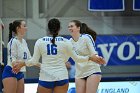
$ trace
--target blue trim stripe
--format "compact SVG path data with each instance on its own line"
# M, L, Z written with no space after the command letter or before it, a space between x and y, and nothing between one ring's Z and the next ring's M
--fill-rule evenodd
M10 59L12 63L12 58L11 51L12 43L14 38L13 37L10 41L10 51L9 49L10 55Z
M93 46L94 48L95 46L95 44L93 39L90 35L86 34L85 35L89 37L92 42Z

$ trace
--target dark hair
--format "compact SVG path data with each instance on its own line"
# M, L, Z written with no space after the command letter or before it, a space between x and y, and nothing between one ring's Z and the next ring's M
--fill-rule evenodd
M87 34L91 35L95 42L97 34L94 30L93 30L86 25L88 24L82 23L81 25L80 32L81 34L85 33L83 34Z
M96 34L97 35L95 31L90 28L84 23L82 23L78 20L73 20L70 22L74 22L77 27L80 27L80 33L83 34L87 34L91 35L95 42L96 38Z
M55 44L55 37L57 36L60 29L60 21L58 19L54 18L52 19L50 19L48 23L48 30L49 30L51 35L53 35L53 38L51 42L54 44Z
M10 40L13 36L13 32L15 34L17 34L17 27L20 27L21 23L23 20L15 20L14 22L9 24L9 42Z
M77 27L81 27L81 22L78 20L73 20L70 22L74 22Z

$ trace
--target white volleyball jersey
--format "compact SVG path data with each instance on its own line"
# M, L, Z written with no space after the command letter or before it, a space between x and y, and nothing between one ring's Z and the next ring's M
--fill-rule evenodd
M74 48L74 49L78 55L83 56L89 56L93 54L97 54L97 52L95 50L95 44L93 38L92 39L91 35L87 34L81 34L81 35L78 40L79 41L74 41L71 37L70 41L71 41ZM90 75L96 72L101 72L100 67L100 65L94 62L81 62L83 63L79 62L76 62L76 78L82 78Z
M21 43L17 38L17 37L13 38L9 41L9 42L7 46L8 51L7 49L8 53L8 60L7 65L11 66L12 68L12 62L17 60L21 60L26 61L30 59L31 57L31 55L28 48L28 47L26 42L23 38ZM25 67L22 67L20 71L23 72L25 72L26 71Z
M31 65L35 65L34 64L38 63L40 57L42 57L42 62L40 70L40 75L39 80L48 81L56 81L66 79L68 79L68 72L65 65L65 61L66 63L69 57L72 57L75 61L82 62L88 61L89 57L87 56L78 56L73 49L71 42L67 40L62 37L56 37L55 40L55 44L53 44L51 43L52 37L49 37L47 36L37 40L35 44L33 57L25 64L29 66Z

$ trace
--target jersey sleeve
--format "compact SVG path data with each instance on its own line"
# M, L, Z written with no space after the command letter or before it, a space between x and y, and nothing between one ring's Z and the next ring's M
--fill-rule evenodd
M27 53L28 51L27 55L28 53L28 59L31 59L31 54L28 47L27 42L24 40L26 44L27 48Z
M72 58L75 62L87 62L89 60L89 56L80 56L77 54L76 53L74 50L72 45L71 42L67 42L67 55Z
M31 59L31 54L28 48L28 59Z
M17 46L16 41L13 37L8 44L7 46L8 50L8 56L11 62L12 62L16 61L18 53L17 50Z
M95 43L92 37L91 36L91 35L86 34L85 37L85 41L86 39L87 46L89 50L90 54L97 54L96 50L95 49Z
M39 62L39 61L41 54L39 48L39 43L40 43L38 39L36 43L35 43L33 56L30 60L26 61L25 62L26 66L33 66L38 64Z

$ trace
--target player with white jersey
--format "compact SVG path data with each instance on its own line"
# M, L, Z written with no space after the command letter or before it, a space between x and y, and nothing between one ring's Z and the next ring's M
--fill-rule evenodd
M13 67L12 66L12 62L16 62L16 60L21 60L26 61L30 59L31 57L31 55L28 48L26 41L23 39L20 41L17 36L12 38L11 39L8 44L7 47L8 51L7 49L8 53L8 57L7 66ZM25 66L20 69L21 72L25 72L26 71Z
M25 64L29 66L36 64L39 62L39 58L42 57L42 63L40 69L40 73L37 92L40 93L67 93L68 87L68 81L69 83L68 76L68 72L65 65L65 62L67 62L68 58L71 57L76 61L79 62L88 62L88 60L97 60L97 62L103 61L102 60L102 58L98 57L94 56L96 55L84 56L78 56L74 50L73 52L73 48L72 43L62 37L58 36L60 29L60 22L59 20L54 18L55 19L50 19L48 23L48 31L49 29L50 36L48 36L38 39L35 44L33 57L28 61L24 61L26 62L20 65L25 65ZM15 65L15 69L18 68L18 64L17 67Z
M75 42L71 37L70 41L71 41L73 46L75 50L78 55L87 56L87 55L89 56L93 54L97 54L97 53L94 48L95 46L95 44L91 36L92 35L86 34L81 34L81 35L78 40L78 41ZM76 62L76 78L84 78L94 73L101 73L100 66L98 63L94 62L81 62L83 63L79 62Z
M15 74L12 70L12 67L16 64L16 60L21 60L25 61L30 59L28 58L32 58L31 57L26 41L22 38L24 37L27 30L26 24L25 21L21 20L15 20L15 21L9 24L9 42L7 46L8 55L8 59L6 67L5 67L2 75L2 79L4 87L4 93L24 93L24 76L23 72L27 71L26 70L23 66L19 72Z
M44 81L57 81L61 80L68 79L68 74L66 69L65 62L69 59L67 58L71 57L75 60L79 62L84 62L89 60L89 58L88 56L82 57L84 56L78 56L73 50L73 48L70 42L62 37L59 36L55 38L55 44L54 44L50 41L54 38L51 36L47 36L45 37L44 37L40 39L38 39L35 45L34 50L33 58L31 60L27 61L26 65L30 66L31 65L38 63L40 61L38 61L41 56L42 56L42 63L40 69L41 69L40 71L40 75L39 80Z
M99 83L101 79L101 72L99 63L88 61L84 62L76 62L76 74L75 78L76 84L76 93L96 93ZM82 24L80 21L76 20L72 20L69 24L68 28L70 33L72 37L70 40L77 54L81 56L89 56L94 54L98 56L96 51L95 50L95 44L93 38L97 37L96 36L96 33L86 26L86 24ZM103 64L105 63L104 59L101 64ZM89 35L90 33L92 35ZM88 32L89 34L87 34Z

